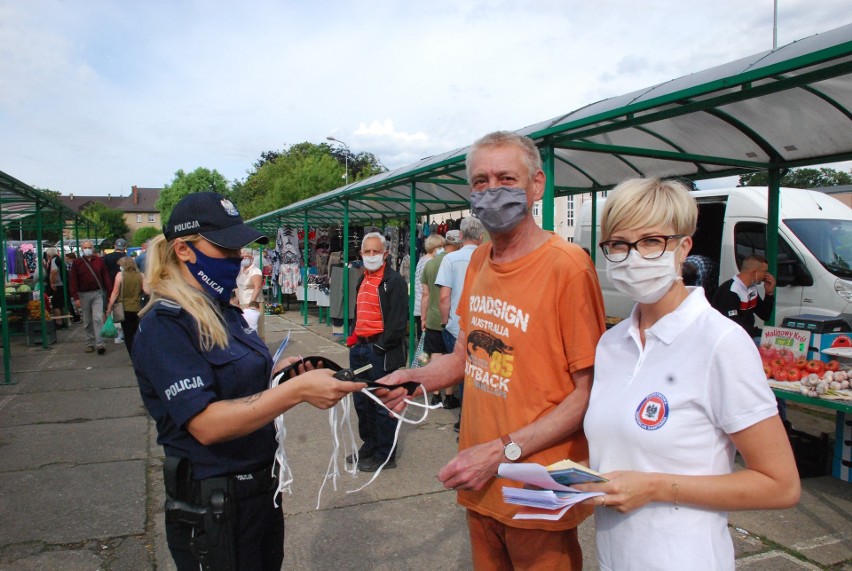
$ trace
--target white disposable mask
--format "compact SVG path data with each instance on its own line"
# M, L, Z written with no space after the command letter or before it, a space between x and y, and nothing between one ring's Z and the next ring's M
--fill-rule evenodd
M364 266L368 271L376 271L381 268L381 267L384 262L384 257L381 253L377 255L367 256L363 256L363 260Z
M85 248L81 251L83 251L83 255L89 257L93 255L93 249L89 248Z
M241 262L241 266L245 268L245 267L249 267L252 263L252 261L253 260L244 258Z
M674 282L680 278L675 269L675 251L665 251L662 256L654 259L643 258L634 248L624 261L615 263L607 260L607 269L611 281L615 289L625 294L638 303L648 304L657 302L668 292Z

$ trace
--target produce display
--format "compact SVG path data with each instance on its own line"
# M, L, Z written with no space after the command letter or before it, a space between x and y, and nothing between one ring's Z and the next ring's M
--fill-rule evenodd
M792 351L785 349L777 349L763 344L759 349L766 378L772 380L784 383L795 383L797 387L792 386L788 387L792 389L798 388L801 394L814 398L837 397L850 397L837 391L847 391L850 387L850 367L844 366L837 360L831 360L827 362L817 359L808 359L804 357L796 357Z

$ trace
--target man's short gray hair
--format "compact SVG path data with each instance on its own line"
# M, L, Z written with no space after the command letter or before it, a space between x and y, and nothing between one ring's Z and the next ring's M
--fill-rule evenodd
M371 238L375 238L379 239L382 245L384 251L388 251L388 244L387 240L384 235L378 232L368 232L363 238L361 244L361 250L364 250L364 245L367 240Z
M493 148L502 147L508 145L515 145L522 151L525 163L527 167L529 180L532 180L536 173L542 169L542 162L540 153L533 140L528 137L520 135L516 133L507 131L497 131L486 135L474 142L467 154L466 159L466 174L468 182L471 183L471 170L474 154L484 147L489 147Z
M476 241L481 240L484 233L484 228L481 221L477 218L473 217L465 217L460 224L460 229L463 240L469 240Z

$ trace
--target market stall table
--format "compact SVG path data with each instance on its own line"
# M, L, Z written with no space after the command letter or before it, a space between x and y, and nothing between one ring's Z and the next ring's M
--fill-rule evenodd
M814 398L801 394L798 382L792 383L786 383L770 382L773 392L779 399L806 404L816 407L835 411L835 440L834 455L832 463L832 475L841 480L852 483L852 395L849 399L833 398Z

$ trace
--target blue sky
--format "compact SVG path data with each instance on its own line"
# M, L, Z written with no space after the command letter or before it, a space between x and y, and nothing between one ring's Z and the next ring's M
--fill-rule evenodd
M389 169L465 145L494 129L518 129L605 98L616 96L772 48L772 0L704 0L490 1L463 0L326 2L264 1L190 1L0 0L0 170L30 185L74 194L127 195L132 185L158 187L171 182L177 169L215 168L229 180L242 179L261 153L304 141L322 142L330 135L346 142L353 152L372 151ZM852 22L848 0L779 0L778 45Z

